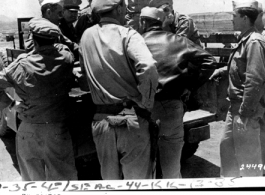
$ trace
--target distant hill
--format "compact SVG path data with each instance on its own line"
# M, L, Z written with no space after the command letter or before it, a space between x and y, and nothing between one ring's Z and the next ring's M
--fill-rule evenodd
M4 16L5 15L0 15L0 32L10 32L8 31L12 32L17 31L17 22L15 18L12 18Z

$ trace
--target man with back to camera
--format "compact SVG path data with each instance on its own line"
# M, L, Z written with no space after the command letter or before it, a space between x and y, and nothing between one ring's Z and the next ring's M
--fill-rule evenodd
M226 124L220 144L221 176L224 177L257 176L263 176L263 170L259 168L248 168L247 165L251 164L258 165L263 163L262 158L261 138L260 137L262 128L264 124L264 119L265 105L264 100L265 66L265 50L265 39L254 26L259 14L259 7L257 1L249 0L247 1L233 1L233 22L235 31L240 31L239 41L237 47L233 49L227 67L216 70L212 77L213 78L225 74L229 75L228 97L230 102L230 107L227 114L226 120Z
M150 150L150 142L149 123L144 115L149 114L149 110L152 108L157 85L157 79L156 62L145 44L141 35L131 28L127 28L123 27L126 8L124 0L98 0L92 2L92 10L99 14L101 18L99 24L93 26L85 31L80 42L80 64L87 83L91 92L93 101L96 105L96 113L93 120L92 127L93 138L96 145L97 152L101 167L101 174L103 179L148 179L152 178L152 164Z
M163 11L154 7L146 7L141 10L140 21L144 39L155 60L157 60L157 67L159 75L159 84L155 99L154 107L152 111L152 118L155 120L159 119L160 123L158 144L159 156L163 177L164 179L175 178L181 178L180 167L180 163L181 153L184 142L183 138L184 134L183 125L183 104L180 98L186 89L192 91L198 89L202 84L206 82L213 72L215 68L215 60L213 56L185 37L179 36L167 31L163 30L162 27L165 15Z
M42 16L45 19L51 22L56 25L59 25L60 21L63 16L62 9L63 4L62 1L64 0L38 0L40 1ZM79 56L79 52L78 51L79 47L78 44L73 42L63 35L61 31L60 34L60 35L57 41L59 43L61 43L69 47L69 49L73 52L75 59L75 61L78 61ZM28 39L25 42L25 48L27 52L34 50L34 43L32 39L32 34L30 34Z
M7 87L14 87L16 92L23 102L27 107L18 114L21 121L17 134L17 156L23 181L38 181L77 180L77 172L75 167L72 143L69 131L68 123L70 115L69 104L69 93L73 77L72 74L74 58L68 47L62 44L55 44L60 34L60 30L57 26L45 19L41 18L32 18L29 23L29 27L32 34L32 39L34 42L34 51L27 54L22 54L11 64L1 72L0 81L1 90Z

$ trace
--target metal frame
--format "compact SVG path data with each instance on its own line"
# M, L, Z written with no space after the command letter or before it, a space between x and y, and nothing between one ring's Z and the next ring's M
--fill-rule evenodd
M24 39L23 36L24 32L22 30L22 25L21 27L22 22L27 22L31 19L33 18L31 17L27 18L17 18L18 29L19 43L19 48L21 49L25 49L24 43Z

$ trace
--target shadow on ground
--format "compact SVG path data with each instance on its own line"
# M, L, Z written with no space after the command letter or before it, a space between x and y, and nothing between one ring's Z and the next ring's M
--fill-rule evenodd
M202 158L195 155L194 155L181 164L181 173L183 178L215 178L220 177L220 167L219 167L212 163Z

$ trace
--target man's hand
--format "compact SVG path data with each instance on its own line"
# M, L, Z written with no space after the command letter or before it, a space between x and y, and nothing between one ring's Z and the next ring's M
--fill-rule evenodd
M211 76L210 76L209 80L213 80L218 81L221 77L220 70L218 69L217 68Z
M237 115L234 117L233 124L233 129L237 131L239 132L237 133L243 133L247 131L247 127L246 127L248 120L248 118L243 117L239 115Z
M191 93L192 92L187 89L185 89L181 97L181 99L184 103L188 101Z
M19 101L15 101L14 105L11 105L13 106L9 109L14 109L16 112L20 113L28 109L28 106L24 104L24 103Z

